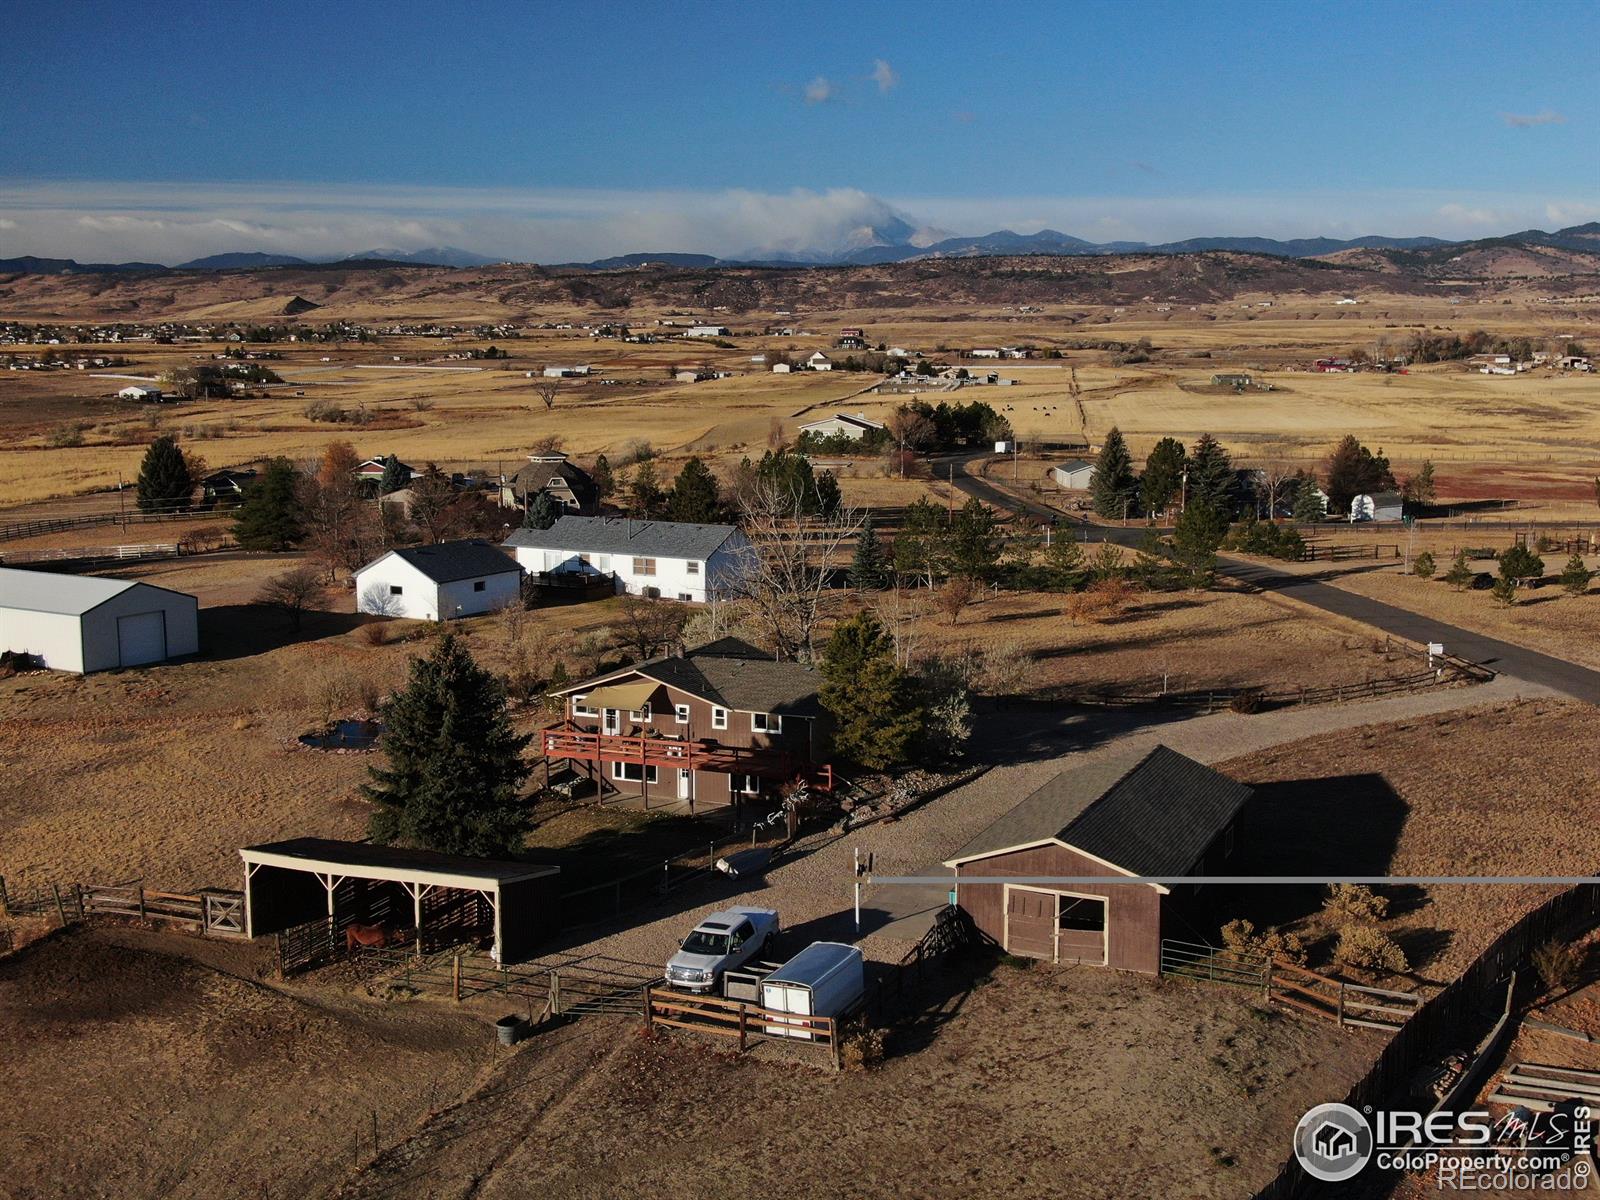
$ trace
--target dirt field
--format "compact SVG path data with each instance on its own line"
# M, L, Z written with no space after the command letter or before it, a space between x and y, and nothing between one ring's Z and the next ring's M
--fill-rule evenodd
M259 956L253 947L98 928L55 937L0 960L0 1041L5 1047L5 1086L0 1089L0 1195L10 1200L50 1200L65 1196L116 1196L130 1199L317 1196L355 1164L359 1135L370 1158L374 1109L381 1139L389 1144L427 1113L430 1101L443 1108L492 1064L492 1030L474 1019L418 1005L378 1005L335 994L294 994L256 982ZM211 963L168 952L189 947L204 951Z
M1114 620L1076 624L1069 618L1062 595L1010 592L973 604L953 626L944 615L929 612L917 622L920 648L948 652L1006 649L1031 656L1020 691L1070 694L1081 689L1148 692L1260 687L1273 690L1355 683L1416 673L1417 660L1384 650L1382 639L1267 597L1223 585L1217 591L1136 593L1126 613ZM907 605L929 607L922 593L911 593Z
M687 1035L647 1039L629 1021L559 1032L524 1049L485 1095L440 1119L340 1193L346 1199L405 1196L506 1198L525 1195L530 1177L551 1198L638 1194L687 1198L730 1193L934 1197L1010 1194L1096 1198L1127 1195L1244 1196L1269 1179L1285 1155L1295 1119L1310 1104L1348 1090L1381 1040L1262 1010L1235 989L1158 982L1091 969L998 967L986 983L954 994L893 1042L881 1068L836 1076L814 1068L736 1059Z
M1246 873L1348 875L1589 875L1600 865L1600 834L1593 822L1594 747L1600 732L1600 710L1574 702L1535 701L1448 713L1290 743L1219 764L1219 769L1258 788L1247 843L1261 849L1240 869ZM1394 887L1386 928L1405 950L1419 978L1447 982L1506 926L1555 890L1525 885ZM1300 931L1312 944L1313 962L1332 949L1317 913L1322 898L1318 889L1275 888L1233 898L1234 904L1254 904L1256 921L1282 922Z

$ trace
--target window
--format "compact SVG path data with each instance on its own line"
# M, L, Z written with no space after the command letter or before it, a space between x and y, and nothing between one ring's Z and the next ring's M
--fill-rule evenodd
M678 600L682 602L692 602L692 594L688 593L678 593Z
M686 562L686 573L691 576L696 576L700 574L701 563L691 560Z
M478 580L473 582L473 592L484 592L486 589L486 581L482 580Z
M712 712L712 729L725 730L728 726L728 710L720 707L713 707Z
M765 713L752 713L751 718L751 726L753 731L774 734L781 733L782 727L782 719L780 715Z
M759 793L760 787L759 778L753 775L737 774L730 774L729 778L730 788L730 793L749 795L755 795Z
M609 559L609 555L594 555L593 564L600 573L606 573L610 570Z
M650 706L647 702L640 709L634 710L630 710L629 715L630 719L637 722L648 722L651 718L651 710Z
M390 585L389 592L390 596L399 596L403 594L403 587L400 585Z
M612 776L614 780L653 783L658 782L658 772L656 766L629 762L613 761L612 766Z
M572 698L572 711L574 716L592 717L598 715L595 709L588 707L584 704L585 695L574 695Z
M635 575L646 576L654 576L656 572L656 560L652 558L633 557L632 562L632 570Z
M675 707L675 719L677 724L682 725L688 724L690 720L690 706L686 704L677 704Z

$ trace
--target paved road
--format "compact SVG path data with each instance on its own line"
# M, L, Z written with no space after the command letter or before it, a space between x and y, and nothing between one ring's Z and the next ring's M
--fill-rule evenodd
M1263 564L1223 556L1217 561L1220 573L1289 596L1323 610L1420 643L1441 642L1449 652L1487 666L1504 675L1543 686L1585 702L1600 703L1600 672L1340 589L1308 576L1292 575ZM980 454L939 459L942 474L953 468L952 484L964 493L1005 509L1022 508L1046 519L1060 515L1040 503L1008 494L968 470L969 464L987 456ZM1095 534L1123 545L1136 545L1144 534L1144 528L1094 527Z

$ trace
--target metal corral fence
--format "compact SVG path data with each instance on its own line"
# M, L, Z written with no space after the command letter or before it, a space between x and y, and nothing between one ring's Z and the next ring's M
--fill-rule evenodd
M506 993L524 999L532 1009L544 1006L533 1020L604 1012L644 1015L644 992L664 979L659 966L602 955L554 955L506 967L477 952L453 952L418 958L403 950L362 950L355 957L372 961L381 969L393 969L387 980L390 985L459 1002L479 996Z
M1503 1006L1507 979L1528 962L1533 952L1547 942L1600 922L1600 884L1580 884L1559 894L1522 917L1498 937L1456 980L1421 1006L1386 1045L1366 1075L1354 1085L1344 1102L1360 1111L1365 1106L1380 1108L1404 1101L1419 1070L1436 1065L1470 1036L1463 1031L1474 1024L1486 1024ZM1256 1194L1254 1200L1299 1200L1324 1194L1325 1185L1311 1178L1292 1155L1274 1180Z
M38 885L28 890L8 889L5 879L0 876L0 914L18 916L55 914L62 925L98 916L127 918L145 922L156 921L179 925L208 936L244 937L243 893L219 889L205 889L198 893L175 893L145 888L142 882L113 885L94 884Z

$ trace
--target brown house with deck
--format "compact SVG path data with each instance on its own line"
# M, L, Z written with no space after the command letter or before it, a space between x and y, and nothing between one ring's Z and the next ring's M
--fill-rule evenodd
M825 760L829 742L828 716L817 701L818 675L812 667L782 662L738 639L726 638L691 650L623 668L551 693L564 699L567 719L543 735L547 760L567 760L595 780L602 795L637 795L647 804L683 802L689 812L775 796L780 785L799 779L819 790L832 790L832 772Z
M1151 750L1113 756L1058 775L1029 796L944 863L957 873L957 900L982 930L1012 954L1061 962L1077 962L1159 974L1164 927L1175 905L1196 889L1174 881L1217 871L1232 852L1237 819L1253 790L1162 745ZM1152 882L1099 884L1099 878L1134 877Z

